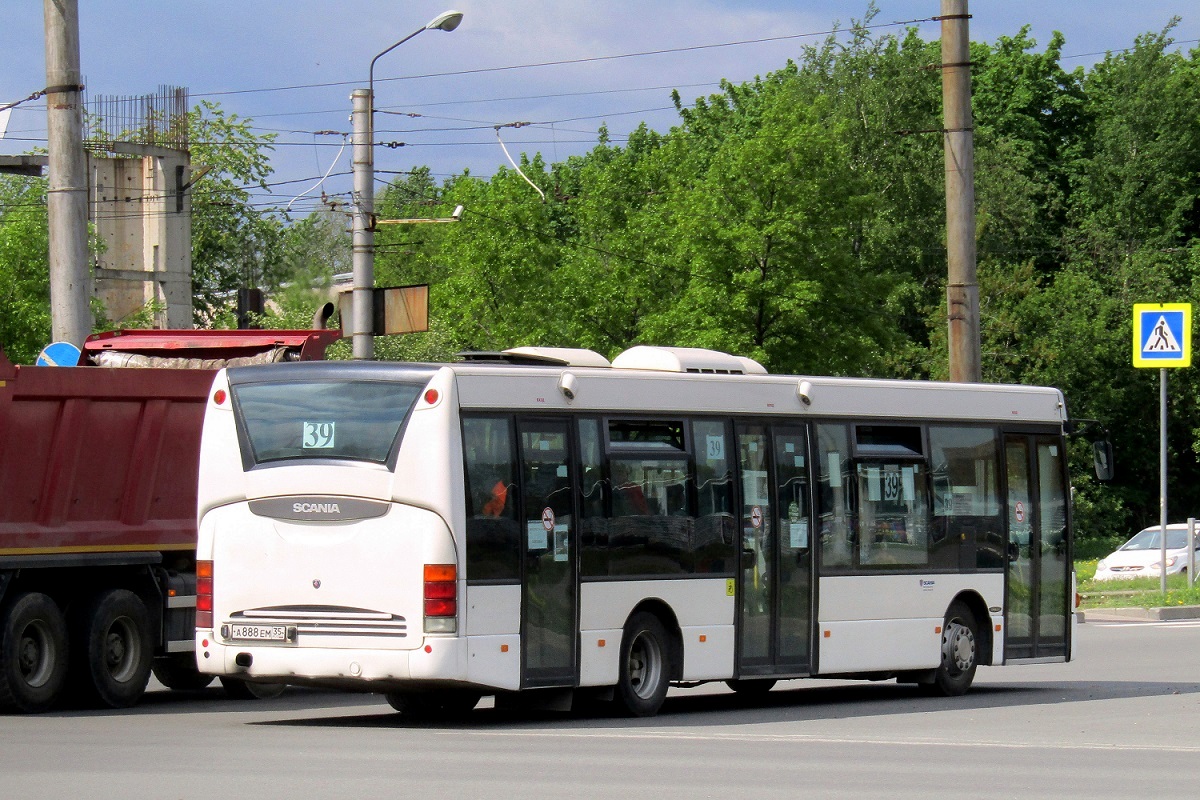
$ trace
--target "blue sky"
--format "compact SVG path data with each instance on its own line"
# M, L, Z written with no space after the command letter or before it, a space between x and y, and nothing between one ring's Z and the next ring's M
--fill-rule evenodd
M261 201L283 205L332 167L330 194L349 188L349 146L338 157L341 136L313 134L322 130L349 132L350 90L365 85L372 57L449 7L465 12L464 22L453 34L429 30L381 59L376 66L376 107L422 116L378 115L377 140L404 142L405 147L377 150L377 170L404 170L427 164L441 177L468 169L486 177L505 161L492 126L519 121L539 124L501 132L511 153L541 151L551 162L590 149L603 122L616 140L642 122L664 132L677 121L669 99L672 87L689 99L712 92L721 78L740 82L779 68L817 35L865 16L867 3L764 0L435 0L270 0L190 2L179 0L81 0L81 63L90 96L152 94L161 84L188 87L194 102L206 98L280 136L273 159L275 196ZM1027 24L1041 46L1055 29L1066 34L1065 65L1090 65L1106 51L1128 48L1139 33L1161 30L1174 15L1184 18L1172 35L1188 50L1200 39L1200 14L1192 0L1053 2L978 0L970 4L972 40L990 42ZM6 4L0 39L0 103L21 99L45 85L42 3L28 0ZM13 111L0 154L18 153L45 143L45 104L31 103ZM876 25L927 19L940 13L939 0L877 0ZM663 54L514 69L498 68L772 38L789 37L774 41ZM914 23L927 39L938 37L937 22ZM293 206L301 212L314 205L306 198ZM903 32L902 26L879 28L879 32Z

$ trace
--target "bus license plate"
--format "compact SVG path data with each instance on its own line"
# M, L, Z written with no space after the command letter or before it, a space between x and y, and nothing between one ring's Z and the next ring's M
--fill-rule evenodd
M230 626L230 638L238 640L273 641L286 641L286 627L282 625L259 625L235 624Z

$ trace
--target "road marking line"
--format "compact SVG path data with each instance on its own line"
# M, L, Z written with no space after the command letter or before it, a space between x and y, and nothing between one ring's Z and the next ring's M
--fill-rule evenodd
M1138 745L1123 743L1085 743L974 741L923 739L903 741L881 738L826 737L802 734L700 734L684 731L636 732L574 731L474 731L458 729L453 731L439 730L437 734L453 736L472 735L490 737L560 738L638 740L660 739L704 741L727 741L752 743L801 742L813 744L905 746L926 748L932 746L976 749L995 748L1018 750L1029 750L1165 752L1189 754L1200 753L1200 746L1170 745Z
M1131 628L1150 627L1184 629L1200 627L1200 620L1165 620L1143 621L1134 620L1126 622L1109 621L1088 623L1097 627L1112 628Z

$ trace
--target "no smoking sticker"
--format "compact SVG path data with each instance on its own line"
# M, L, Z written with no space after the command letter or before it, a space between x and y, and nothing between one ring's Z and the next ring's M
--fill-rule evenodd
M750 515L751 526L756 529L761 528L763 521L763 513L762 508L758 506L754 506L751 510Z

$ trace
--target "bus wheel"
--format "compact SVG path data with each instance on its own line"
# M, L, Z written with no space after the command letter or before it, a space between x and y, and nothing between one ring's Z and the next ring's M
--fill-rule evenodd
M773 688L776 683L776 679L732 679L726 681L726 685L734 692L743 697L760 697L765 695Z
M68 642L66 622L62 612L50 597L41 593L27 593L16 596L0 614L0 709L31 713L47 710L57 699L66 681L68 666Z
M427 720L443 717L463 717L473 710L482 697L482 693L469 690L437 690L417 692L393 692L385 695L387 701L392 708L407 718L413 720Z
M179 691L197 691L205 688L214 681L214 676L200 672L193 653L187 653L154 659L152 666L152 671L156 679L169 689Z
M941 662L934 675L933 683L929 687L933 693L945 696L960 696L967 692L973 680L977 666L977 624L974 615L965 604L955 600L948 609L944 621L941 642Z
M151 672L152 648L149 613L141 599L133 592L123 589L113 589L97 595L77 622L73 643L79 689L85 701L98 703L111 708L125 708L135 705L144 692Z
M220 676L220 683L229 697L241 700L269 700L279 697L287 687L285 683L258 683L225 676Z
M625 627L620 653L619 678L615 698L620 708L630 716L646 717L656 715L663 704L669 684L670 668L668 653L668 638L661 621L654 615L642 612L633 616Z

